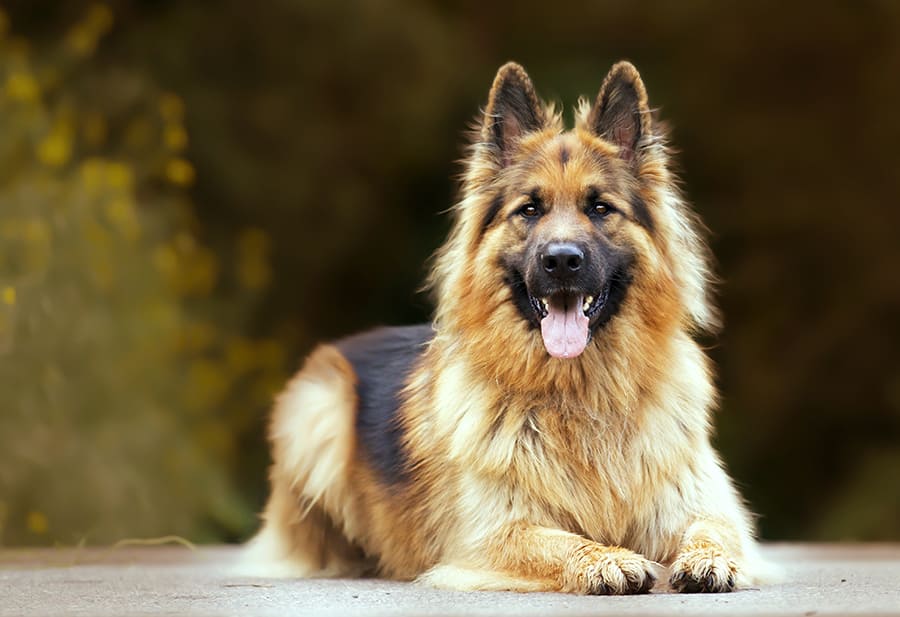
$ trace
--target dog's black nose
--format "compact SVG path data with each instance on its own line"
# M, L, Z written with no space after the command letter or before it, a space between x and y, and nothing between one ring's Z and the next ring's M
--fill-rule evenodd
M558 242L560 243L549 243L540 255L541 264L544 270L552 277L559 279L565 279L574 276L580 269L584 260L584 251L574 244Z

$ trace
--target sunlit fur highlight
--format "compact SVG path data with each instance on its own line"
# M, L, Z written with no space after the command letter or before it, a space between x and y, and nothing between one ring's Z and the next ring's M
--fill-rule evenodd
M753 583L763 572L752 533L752 521L710 444L710 411L716 402L709 361L691 335L716 328L717 314L709 299L710 266L695 218L676 187L665 141L651 118L642 81L630 64L616 65L601 90L614 78L630 80L640 95L641 122L646 131L635 150L633 171L617 158L618 147L591 130L592 103L581 101L574 130L565 133L559 113L549 106L540 108L541 128L523 133L509 156L488 138L499 86L512 80L536 101L529 77L512 63L500 70L470 151L450 237L436 255L430 281L436 297L435 335L406 385L399 417L411 466L409 482L389 485L367 462L354 430L356 376L337 348L325 344L314 353L277 402L268 434L272 444L271 497L264 513L264 527L250 545L245 566L256 574L299 576L353 576L365 573L456 589L554 590L581 593L633 593L647 591L663 565L672 566L671 585L687 592L700 580L714 591ZM517 172L552 182L560 194L577 189L580 170L592 169L588 154L609 158L610 176L636 190L653 217L652 231L623 216L612 231L636 249L634 276L621 309L597 334L579 359L567 361L550 360L539 336L515 310L509 288L501 283L498 259L518 242L504 220L485 230L482 222L500 185L521 182ZM561 171L560 147L572 152ZM516 165L531 160L526 173Z

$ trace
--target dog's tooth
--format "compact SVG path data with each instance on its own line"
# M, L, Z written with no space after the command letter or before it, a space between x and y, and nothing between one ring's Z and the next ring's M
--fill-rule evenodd
M583 312L585 312L585 313L589 310L590 306L590 303L586 301L583 305Z
M587 296L585 299L585 304L588 305L592 304L594 300L594 297L592 296Z
M549 310L549 303L547 298L541 298L541 301L544 307L544 308Z

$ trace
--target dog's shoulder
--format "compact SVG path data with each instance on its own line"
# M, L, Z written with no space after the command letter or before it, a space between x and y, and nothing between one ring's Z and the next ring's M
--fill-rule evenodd
M401 393L417 363L435 334L430 324L422 324L413 326L393 327L382 327L336 341L334 345L348 361L356 375L357 412L355 425L358 438L364 448L370 463L389 484L404 480L406 461L401 446L402 428L398 422L398 413L403 403Z

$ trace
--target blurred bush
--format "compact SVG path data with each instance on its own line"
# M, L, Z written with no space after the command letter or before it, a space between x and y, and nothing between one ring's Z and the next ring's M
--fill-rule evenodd
M271 340L253 340L241 334L244 314L270 280L267 237L256 228L237 231L231 261L216 255L200 240L187 190L196 172L184 153L188 143L183 101L135 73L89 70L89 62L101 36L112 26L113 15L105 5L95 5L54 45L38 49L10 33L7 15L0 11L0 389L4 393L0 418L0 543L106 542L130 535L182 534L197 540L242 536L253 522L251 505L236 490L229 473L240 458L236 442L242 425L253 421L284 374L284 351Z

